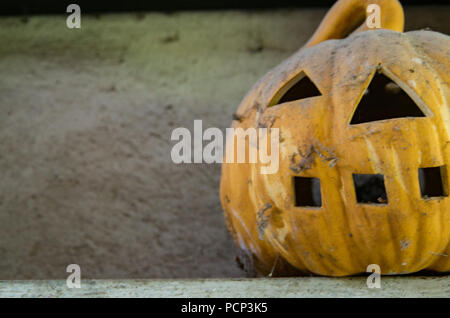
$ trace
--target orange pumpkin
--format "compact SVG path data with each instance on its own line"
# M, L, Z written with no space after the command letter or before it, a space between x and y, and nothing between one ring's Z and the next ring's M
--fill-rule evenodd
M448 193L450 158L450 37L436 32L418 31L403 33L403 11L397 0L340 0L331 9L307 45L271 71L254 86L239 106L233 124L234 128L279 127L279 171L273 174L260 174L261 163L226 163L222 164L221 200L229 230L240 251L239 260L247 269L261 275L292 275L307 273L331 276L343 276L365 272L369 264L379 264L382 274L402 274L426 270L450 272L450 200ZM364 22L368 3L378 4L381 9L381 29L369 30ZM247 141L246 148L256 147Z

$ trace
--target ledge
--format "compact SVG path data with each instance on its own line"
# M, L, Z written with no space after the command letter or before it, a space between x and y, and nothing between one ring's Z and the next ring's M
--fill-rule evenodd
M366 277L334 278L311 277L293 278L231 279L171 280L82 280L80 289L69 289L64 280L0 281L0 297L55 297L59 298L74 297L184 297L194 297L205 298L209 297L238 298L273 298L284 297L288 298L299 297L404 297L450 297L450 276L424 276L386 277L382 276L380 289L371 289L366 286Z

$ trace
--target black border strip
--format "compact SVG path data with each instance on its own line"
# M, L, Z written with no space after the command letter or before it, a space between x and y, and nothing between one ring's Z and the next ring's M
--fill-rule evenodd
M0 0L0 15L25 15L48 14L64 14L68 5L74 3L80 5L82 12L90 14L121 12L135 12L150 11L171 12L191 10L222 10L245 9L267 9L290 8L313 7L329 7L334 4L335 0L130 0L124 1L90 0ZM403 5L430 5L449 4L449 0L402 0Z

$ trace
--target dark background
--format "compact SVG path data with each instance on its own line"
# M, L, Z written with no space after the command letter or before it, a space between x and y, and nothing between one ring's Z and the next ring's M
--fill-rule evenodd
M149 11L160 11L169 12L185 10L210 10L233 9L260 9L283 8L316 7L329 7L335 3L335 0L228 0L212 0L208 1L202 0L156 0L158 1L144 0L112 1L100 0L95 1L83 0L24 0L20 1L14 0L2 0L0 4L0 15L60 14L65 11L69 4L74 3L80 5L83 13L118 12ZM410 0L406 1L401 1L402 5L428 5L449 4L449 0Z

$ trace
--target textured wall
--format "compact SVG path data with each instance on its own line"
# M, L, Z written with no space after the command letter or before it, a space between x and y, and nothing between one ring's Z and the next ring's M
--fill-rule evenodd
M70 30L65 27L65 16L0 19L0 279L64 278L67 264L74 263L81 265L83 277L96 278L221 277L244 276L235 264L233 246L225 229L218 197L220 165L174 165L170 159L170 134L174 127L193 127L193 119L203 119L204 127L226 127L241 98L258 78L301 46L313 31L326 11L318 9L303 11L246 12L192 12L173 14L105 15L82 18L82 30ZM430 28L450 35L450 7L427 8L406 9L407 29Z

